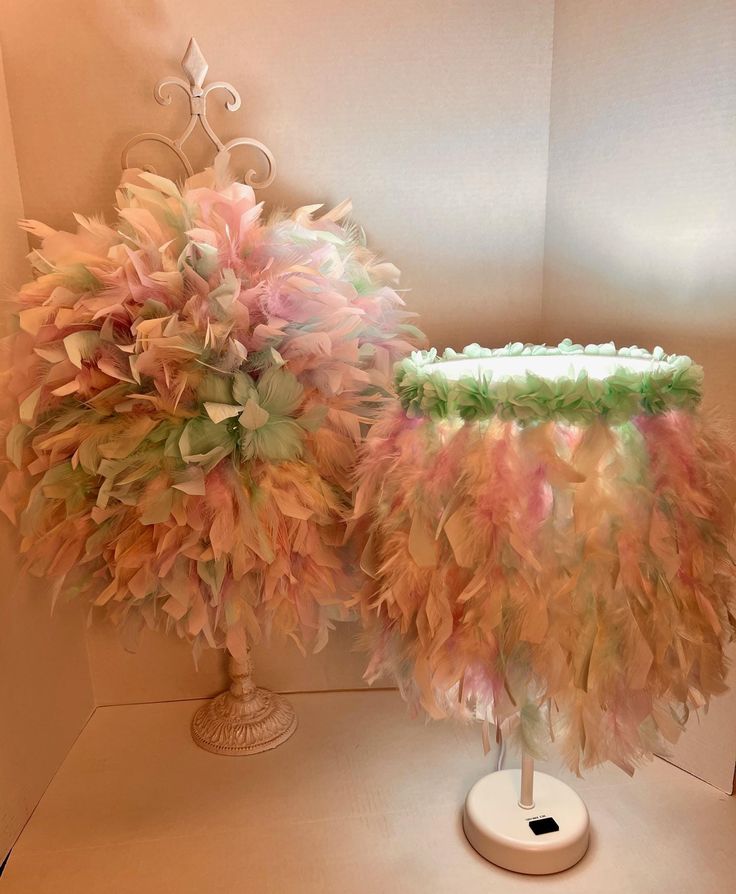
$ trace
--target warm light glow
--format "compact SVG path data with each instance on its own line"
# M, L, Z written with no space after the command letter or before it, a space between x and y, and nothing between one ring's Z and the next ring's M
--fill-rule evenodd
M453 381L469 376L479 379L484 375L496 381L531 373L543 379L557 380L563 377L576 378L584 370L591 379L602 380L621 369L642 373L666 369L667 363L644 357L606 356L587 354L549 354L545 355L517 355L444 361L433 365L433 371L440 372L447 379Z

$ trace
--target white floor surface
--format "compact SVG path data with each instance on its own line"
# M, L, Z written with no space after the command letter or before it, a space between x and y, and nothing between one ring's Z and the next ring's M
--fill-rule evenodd
M240 758L214 756L197 748L189 737L189 721L199 702L191 701L97 708L17 842L0 883L0 894L327 894L472 894L540 891L546 894L717 894L736 890L736 800L659 759L647 765L631 779L614 767L604 767L579 780L546 766L572 783L587 802L594 832L589 852L579 865L561 875L537 878L515 875L487 864L466 844L461 827L461 809L466 790L493 766L494 753L484 758L478 728L410 719L396 691L301 694L290 696L300 718L295 737L273 752Z

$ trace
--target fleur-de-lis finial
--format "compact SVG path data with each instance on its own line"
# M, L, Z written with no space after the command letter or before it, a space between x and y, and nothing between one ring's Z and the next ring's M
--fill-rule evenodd
M196 40L191 38L185 54L182 61L182 69L189 79L192 86L196 88L201 88L203 84L209 67Z
M183 147L198 122L219 153L228 153L237 146L249 146L258 150L265 158L268 167L265 179L258 181L256 172L251 168L243 177L244 182L254 188L264 188L272 182L275 176L273 155L263 143L250 138L238 137L224 143L218 137L207 120L206 109L206 100L209 93L217 89L225 89L230 95L225 107L232 112L240 108L241 100L238 92L229 82L217 81L204 85L209 66L196 40L191 38L181 64L188 81L175 77L164 78L157 83L153 94L160 105L170 105L172 97L170 92L163 89L175 86L183 90L189 98L191 117L183 133L175 141L162 134L147 132L132 138L122 150L122 167L127 169L130 150L141 142L156 141L168 146L177 156L190 177L194 171ZM149 165L145 170L152 170Z

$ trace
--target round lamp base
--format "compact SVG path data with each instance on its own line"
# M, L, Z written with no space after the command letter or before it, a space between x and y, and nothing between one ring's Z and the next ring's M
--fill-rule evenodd
M258 753L275 748L291 737L297 727L297 719L292 705L279 694L260 688L254 689L245 697L236 697L229 691L222 693L198 709L192 721L192 735L195 743L205 750L219 754L235 756Z
M493 864L515 872L537 875L555 873L569 868L581 860L587 850L589 841L589 816L585 804L575 791L559 780L544 773L534 772L533 785L535 807L528 809L519 806L521 774L518 769L498 771L480 779L467 794L463 816L463 827L468 841L479 854Z

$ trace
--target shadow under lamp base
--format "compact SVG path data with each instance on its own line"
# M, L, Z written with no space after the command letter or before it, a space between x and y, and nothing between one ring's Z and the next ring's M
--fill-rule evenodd
M469 791L464 807L463 826L468 841L481 856L493 864L515 872L534 875L550 874L568 869L580 861L587 851L589 842L589 816L585 804L576 792L560 780L547 774L534 772L532 760L524 755L522 771L514 769L497 771L480 779Z

